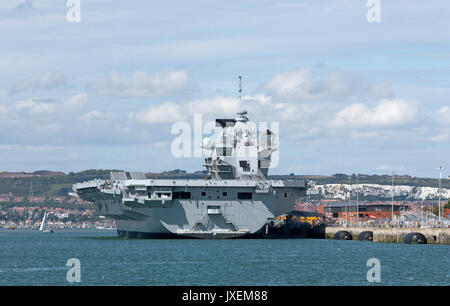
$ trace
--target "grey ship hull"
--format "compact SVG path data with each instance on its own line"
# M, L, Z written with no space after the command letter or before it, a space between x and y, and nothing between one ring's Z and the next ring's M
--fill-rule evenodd
M306 181L285 182L281 181L200 180L124 180L120 181L92 181L74 185L74 191L83 199L94 203L99 213L115 220L119 237L139 238L243 238L258 237L264 229L267 220L292 210L296 199L306 194Z

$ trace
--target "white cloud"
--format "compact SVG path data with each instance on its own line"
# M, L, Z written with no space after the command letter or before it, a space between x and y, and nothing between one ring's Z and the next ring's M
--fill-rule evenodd
M324 108L317 105L300 104L292 103L283 103L275 102L270 95L258 94L256 95L247 95L242 97L242 103L240 103L238 98L226 96L216 96L184 102L184 103L167 102L157 105L152 105L137 112L129 113L129 118L140 123L155 124L173 123L179 121L190 121L195 114L202 114L204 122L218 118L234 118L239 110L246 109L250 120L260 122L281 122L285 123L286 133L294 133L298 139L300 129L303 136L304 130L312 125L318 126L320 122L324 121Z
M0 104L0 115L6 115L8 112L8 107L5 105Z
M376 138L380 136L381 135L377 132L372 131L364 132L353 131L351 134L351 137L354 139L367 139Z
M344 108L335 115L331 122L331 126L339 128L350 127L368 127L375 128L397 126L408 124L415 120L418 114L418 107L416 103L407 100L399 99L383 99L375 107L371 108L361 104L353 104Z
M247 95L242 97L243 102L245 103L246 101L251 102L255 102L261 105L267 105L271 104L272 100L272 97L267 95L261 94L257 94L255 95Z
M137 71L127 76L121 76L119 72L112 72L107 76L96 81L93 85L93 89L98 95L131 98L145 98L160 97L182 91L188 88L189 84L187 72L180 70L175 70L171 71L162 71L152 76L142 71Z
M298 119L302 115L300 107L296 105L285 103L278 103L274 105L273 106L274 110L276 111L278 116L283 120L288 121L290 121Z
M33 99L29 99L21 101L18 101L12 104L8 105L4 104L0 104L0 114L5 115L16 117L21 117L25 115L37 117L51 115L68 113L79 110L85 104L88 99L88 95L86 93L82 93L70 97L67 99L59 102L51 101L45 101Z
M78 118L78 120L87 122L91 121L108 120L113 118L114 116L113 114L109 113L100 112L95 110L93 110L82 116Z
M227 115L233 115L240 110L240 104L237 98L222 96L215 96L215 97L197 100L187 103L186 110L192 115L196 113L208 114Z
M55 112L58 109L54 103L48 102L43 102L37 101L33 99L27 99L29 100L20 101L16 102L10 109L14 111L35 115L47 114L51 114Z
M310 68L301 68L283 72L275 74L263 87L279 99L286 100L307 100L330 99L341 99L359 93L365 92L371 95L371 88L363 81L343 72L335 71L329 72L325 74L320 74Z
M30 89L49 89L56 88L61 86L65 86L67 84L68 80L64 74L60 72L56 71L51 71L38 75L34 76L23 81L17 85L13 86L10 91L10 96Z
M184 119L184 116L181 105L176 103L170 102L164 102L163 104L156 106L153 105L147 108L136 113L131 113L129 116L130 119L134 119L139 122L142 123L156 124L159 123L167 123L179 121Z
M443 133L436 136L434 136L428 137L428 140L432 142L434 142L447 141L449 138L449 132L447 131Z
M152 124L161 123L169 123L184 120L186 120L195 114L200 113L204 115L211 115L215 114L220 116L233 115L239 110L239 100L236 98L221 96L217 96L210 98L200 99L184 103L165 102L160 105L153 105L136 113L131 113L129 117L139 122Z
M274 94L280 97L289 98L296 98L307 99L312 97L310 92L313 88L312 71L307 68L301 68L301 69L278 73L274 75L270 81L266 83L265 88Z
M437 117L439 122L448 125L450 125L450 107L446 106L442 107L441 107L438 112L438 117Z

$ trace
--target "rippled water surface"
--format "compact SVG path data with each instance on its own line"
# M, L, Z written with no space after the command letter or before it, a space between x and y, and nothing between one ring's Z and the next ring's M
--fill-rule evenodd
M145 240L116 238L116 231L100 230L69 230L52 233L42 233L37 231L17 230L13 231L3 230L0 233L0 285L74 285L66 280L67 270L66 263L69 258L79 258L81 265L81 285L373 285L367 282L366 275L368 270L367 261L371 258L379 258L381 265L381 285L450 285L450 245L415 245L346 241L301 239L259 240Z

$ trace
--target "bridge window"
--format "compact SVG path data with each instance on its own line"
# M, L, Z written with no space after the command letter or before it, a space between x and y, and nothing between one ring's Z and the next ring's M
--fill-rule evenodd
M190 199L191 197L191 193L189 192L179 191L173 192L173 196L172 194L173 199Z
M166 192L162 191L164 192L155 192L156 196L156 198L167 199L169 199L171 196L172 195L171 192Z
M245 200L253 199L252 198L252 193L250 192L242 192L238 193L238 199Z

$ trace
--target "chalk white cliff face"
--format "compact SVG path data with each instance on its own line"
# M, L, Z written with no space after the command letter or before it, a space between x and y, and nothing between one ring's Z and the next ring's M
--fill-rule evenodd
M353 185L345 184L326 184L324 185L316 185L316 188L321 196L325 198L329 198L347 200L350 192L352 198L356 197L357 190L361 197L370 198L391 199L392 195L392 185L366 184L351 184ZM437 199L439 196L439 189L434 187L397 186L394 186L394 199L417 200L424 200ZM450 189L441 188L441 199L450 199Z

